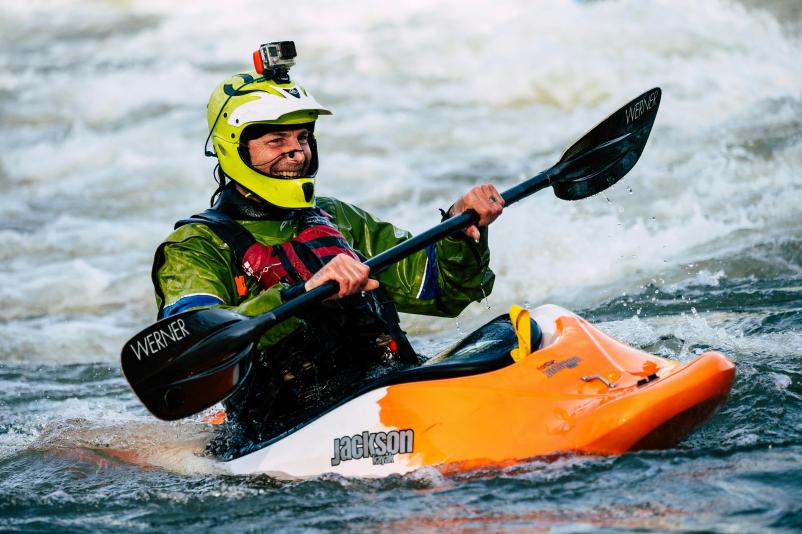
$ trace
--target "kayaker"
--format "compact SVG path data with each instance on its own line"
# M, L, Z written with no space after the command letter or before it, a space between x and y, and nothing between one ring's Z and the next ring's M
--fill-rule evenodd
M479 226L468 228L463 236L446 238L372 278L361 261L406 240L411 235L357 207L333 198L315 196L318 156L315 127L318 116L332 114L303 87L287 78L282 83L253 72L227 78L212 92L207 111L212 149L206 152L219 160L214 172L219 186L212 196L212 209L177 223L176 228L157 249L152 272L159 319L193 308L219 306L250 316L262 313L331 279L340 283L340 293L316 310L273 327L259 340L257 362L247 382L225 404L229 420L237 422L249 440L259 440L302 418L377 366L417 364L419 360L399 325L397 311L450 317L459 314L468 304L490 294L494 279L489 263L487 227L503 210L503 199L491 183L472 188L441 213L444 219L472 208L480 215Z

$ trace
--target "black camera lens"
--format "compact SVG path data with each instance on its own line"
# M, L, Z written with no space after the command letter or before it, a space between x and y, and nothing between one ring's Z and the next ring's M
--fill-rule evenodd
M284 41L279 43L280 49L280 57L283 59L291 59L297 56L295 45L293 41Z

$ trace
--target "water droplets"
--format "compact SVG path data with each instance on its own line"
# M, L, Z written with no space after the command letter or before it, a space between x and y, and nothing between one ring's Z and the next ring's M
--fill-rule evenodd
M484 289L484 287L480 286L480 290L481 290L483 296L483 300L482 301L485 305L488 311L492 310L492 305L491 305L486 293Z

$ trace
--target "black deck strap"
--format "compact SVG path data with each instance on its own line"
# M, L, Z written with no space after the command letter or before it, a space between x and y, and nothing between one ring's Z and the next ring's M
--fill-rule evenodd
M193 215L189 218L180 220L175 223L175 229L188 224L205 224L222 240L227 244L234 254L238 268L242 266L243 258L245 253L253 244L257 242L253 235L235 220L220 211L213 209L208 209L201 213Z

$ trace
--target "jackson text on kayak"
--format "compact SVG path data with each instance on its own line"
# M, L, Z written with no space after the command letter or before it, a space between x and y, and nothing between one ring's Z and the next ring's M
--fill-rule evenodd
M394 454L407 454L413 452L414 444L414 431L410 429L405 430L382 432L372 432L364 431L360 434L335 438L333 442L333 455L331 459L331 466L337 466L343 461L372 457L374 466L394 462Z

